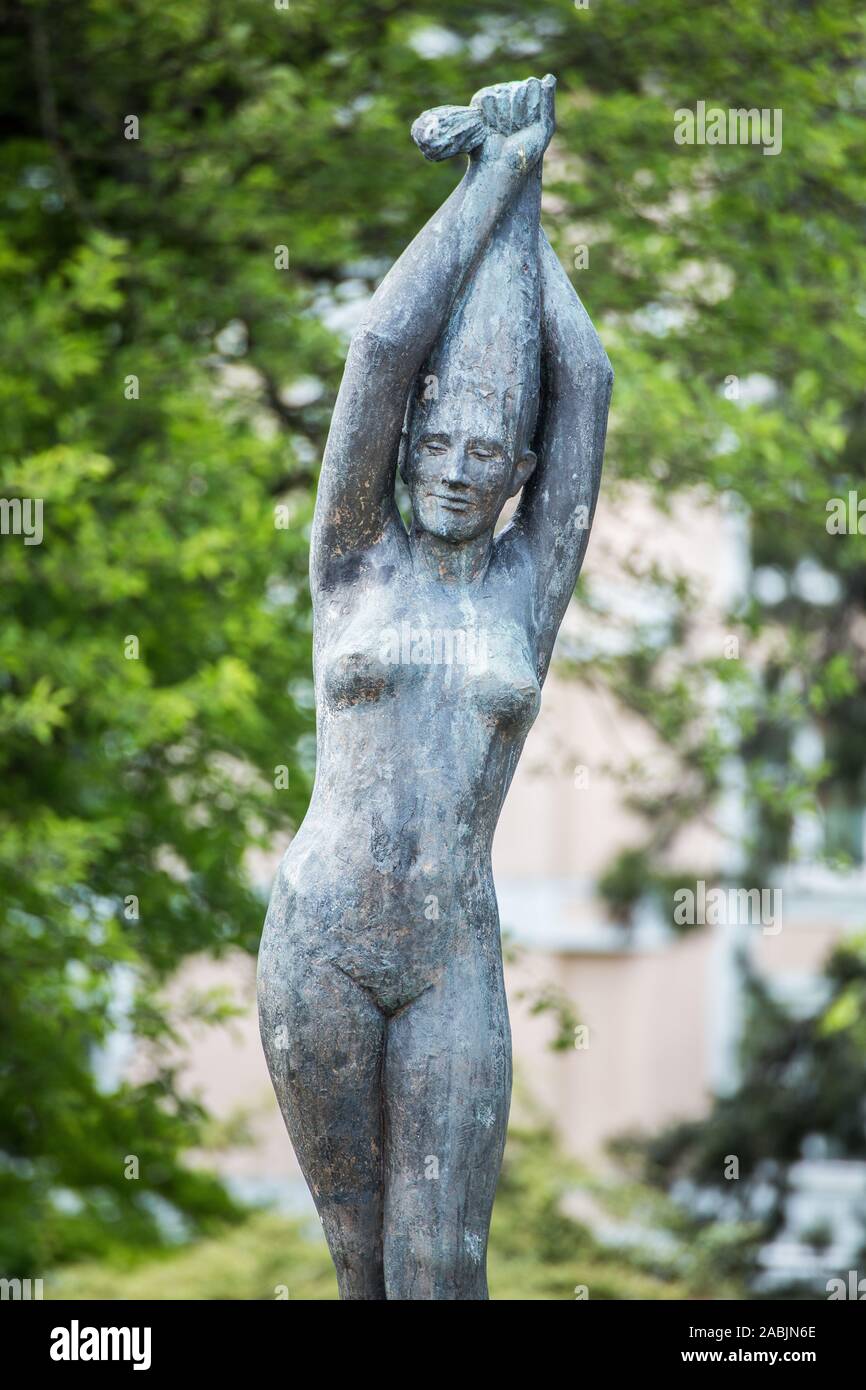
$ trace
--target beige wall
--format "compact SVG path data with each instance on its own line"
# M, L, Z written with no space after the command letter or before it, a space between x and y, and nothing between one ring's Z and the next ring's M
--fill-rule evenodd
M599 1159L609 1138L633 1130L653 1131L666 1121L700 1115L707 1103L706 1015L710 945L706 930L655 953L573 955L553 957L528 954L508 973L516 1063L520 1086L527 1086L554 1123L569 1150L578 1156ZM589 1035L580 1034L581 1047L555 1052L548 1047L554 1026L548 1017L529 1017L529 1001L517 998L524 990L530 995L547 981L554 982L569 997Z

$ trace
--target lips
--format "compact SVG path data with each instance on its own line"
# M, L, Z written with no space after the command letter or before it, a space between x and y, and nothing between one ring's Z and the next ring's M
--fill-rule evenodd
M466 510L470 505L469 500L462 496L443 494L432 494L444 507L454 510Z

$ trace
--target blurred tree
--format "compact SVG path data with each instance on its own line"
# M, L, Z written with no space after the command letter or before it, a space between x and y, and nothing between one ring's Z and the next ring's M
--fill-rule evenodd
M106 1238L158 1239L158 1198L172 1202L194 1225L228 1208L214 1188L175 1159L198 1125L164 1060L146 1086L100 1084L92 1049L115 1031L118 972L134 986L124 1027L159 1044L169 1025L157 987L190 951L256 943L261 913L245 873L246 852L302 813L308 786L311 728L304 527L346 335L382 272L456 180L457 169L422 164L407 129L425 105L464 100L481 84L552 69L559 79L559 129L546 176L545 223L605 339L618 373L603 506L617 506L620 483L644 486L662 508L678 493L737 503L748 517L759 581L731 620L742 659L693 656L701 609L684 578L663 579L636 553L627 572L665 600L665 620L648 628L631 619L616 658L596 651L571 663L581 679L604 679L679 758L673 785L635 795L648 836L604 877L611 900L624 915L654 879L663 885L678 828L711 805L730 756L746 754L756 872L789 854L794 812L819 797L837 806L835 844L850 847L866 762L863 536L827 533L826 501L859 486L866 419L866 263L863 256L864 15L856 0L738 0L723 11L704 3L540 0L530 10L509 0L350 0L338 7L256 0L0 0L0 111L7 137L0 159L0 266L5 327L0 353L0 461L3 499L44 499L43 544L0 535L4 619L0 643L0 910L3 1026L0 1224L8 1233L3 1268L33 1267ZM674 143L675 109L716 105L783 110L783 151ZM824 757L803 766L796 736L806 722L823 734ZM579 595L590 611L604 611L590 573ZM142 1157L139 1182L123 1178L128 1153Z
M676 1183L689 1187L692 1218L684 1217L698 1239L723 1224L734 1223L746 1236L731 1248L734 1259L729 1271L754 1294L761 1289L760 1249L783 1232L807 1241L809 1231L789 1231L792 1166L805 1157L866 1160L866 1093L862 1068L866 1053L866 936L840 946L827 964L821 1007L803 1017L781 1003L758 975L748 974L746 997L748 1005L742 1048L742 1067L740 1081L730 1094L717 1099L709 1120L672 1126L648 1141L623 1141L618 1147L621 1155L639 1155L642 1176L666 1188ZM772 1289L773 1297L812 1297L823 1291L824 1278L803 1278ZM860 1243L859 1264L866 1258L866 1221L851 1233ZM828 1243L826 1232L814 1232L813 1244ZM735 1173L731 1167L731 1156L738 1160Z
M262 143L274 140L272 113L254 111L266 65L261 55L231 68L240 37L223 36L208 5L123 6L7 5L0 60L5 145L0 163L0 246L4 331L0 359L0 430L3 498L42 500L44 537L38 546L13 533L0 537L3 626L0 635L0 991L2 995L0 1222L3 1272L44 1269L49 1261L116 1241L145 1245L234 1210L217 1182L183 1167L177 1155L197 1140L202 1113L179 1093L171 1045L175 1020L160 1001L159 986L191 952L256 947L264 909L249 883L246 857L302 813L308 794L312 719L305 530L314 455L284 388L334 354L326 330L299 317L289 275L276 267L274 243L294 239L279 210L290 198L263 166ZM144 1081L120 1081L113 1062L120 1034L147 1042L152 1060Z

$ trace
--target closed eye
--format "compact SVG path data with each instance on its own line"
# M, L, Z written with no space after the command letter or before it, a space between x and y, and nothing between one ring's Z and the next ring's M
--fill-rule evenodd
M474 445L469 448L470 456L481 461L490 461L502 458L502 454L500 450L480 445Z

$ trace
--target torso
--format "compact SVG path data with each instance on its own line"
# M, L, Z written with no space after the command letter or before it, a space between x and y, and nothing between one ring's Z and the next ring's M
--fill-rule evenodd
M493 832L523 744L540 705L540 689L528 613L511 576L491 571L474 586L460 587L418 580L407 554L395 564L373 564L362 579L319 594L315 608L315 670L318 728L317 776L309 811L283 863L280 879L286 899L285 926L294 921L305 938L303 950L331 960L395 1009L433 982L446 954L481 941L486 954L498 939L498 919L490 865Z

